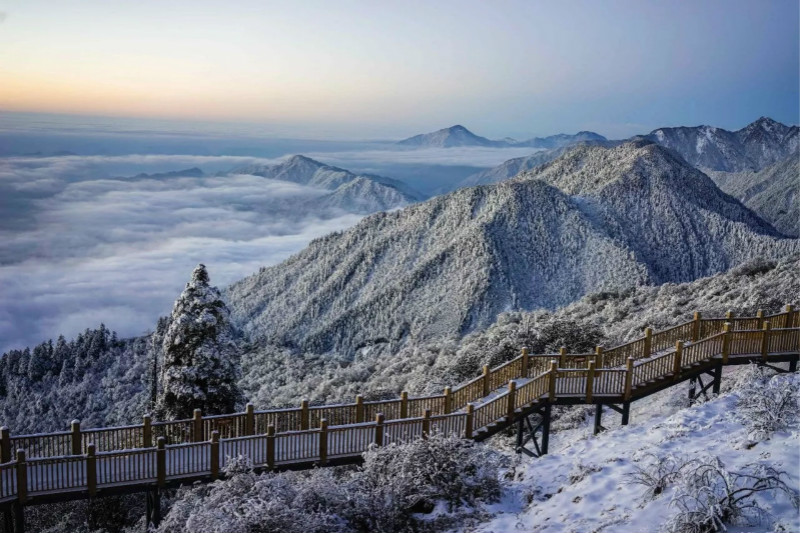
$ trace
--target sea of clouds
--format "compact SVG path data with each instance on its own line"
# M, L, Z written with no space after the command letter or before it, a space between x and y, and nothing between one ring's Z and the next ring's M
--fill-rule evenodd
M459 148L408 150L386 143L357 143L244 139L229 140L220 148L218 138L179 136L154 140L151 134L86 136L80 131L60 131L48 122L40 128L46 133L22 131L18 123L0 131L2 139L15 139L17 149L37 152L31 156L9 155L0 158L0 352L32 345L62 334L71 337L102 322L125 338L152 330L158 317L167 313L197 263L207 264L214 284L222 287L269 265L276 264L305 247L312 239L355 225L361 216L340 211L313 209L313 200L326 191L254 176L230 173L231 169L254 164L275 164L298 152L331 165L398 178L428 195L449 190L467 175L534 151L530 149ZM123 154L113 152L156 144L164 151L176 150L215 155ZM204 176L143 177L138 175L179 171L198 166ZM218 155L218 150L255 153L261 157ZM44 155L77 151L96 155ZM24 124L36 124L26 117Z
M220 158L177 156L11 158L0 160L0 323L0 351L30 345L61 334L70 336L102 322L123 336L139 335L154 326L156 317L167 313L197 263L206 263L215 285L223 286L253 272L263 265L275 264L304 247L311 239L354 225L361 217L347 213L297 209L325 192L316 189L249 175L213 175L216 170L254 162L253 158ZM199 177L112 179L119 172L160 172L198 166L211 176Z

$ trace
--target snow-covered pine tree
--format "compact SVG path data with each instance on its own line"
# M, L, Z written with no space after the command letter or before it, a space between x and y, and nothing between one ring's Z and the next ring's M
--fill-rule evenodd
M191 280L175 303L163 342L163 357L156 410L157 417L168 419L191 418L193 410L199 408L205 414L220 414L234 411L239 394L236 384L236 346L228 311L217 289L209 285L209 277L204 265L200 264L193 271Z

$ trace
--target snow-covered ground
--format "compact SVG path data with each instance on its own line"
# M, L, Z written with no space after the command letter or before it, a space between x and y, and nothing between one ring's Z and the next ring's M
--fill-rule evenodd
M728 371L723 379L723 394L706 402L687 408L686 395L688 384L680 385L634 404L630 426L619 427L619 415L609 411L604 416L604 425L613 429L593 437L588 422L577 429L561 431L551 435L551 454L538 459L524 459L508 472L514 479L501 502L489 507L492 519L476 527L475 532L492 533L521 531L532 532L655 532L665 530L665 524L678 510L671 502L678 491L677 480L652 499L645 498L646 487L632 483L629 477L636 469L654 463L656 459L671 456L681 459L720 458L727 471L740 471L747 465L755 463L786 471L789 475L784 479L793 490L800 488L800 430L796 422L767 439L755 440L743 421L737 403L742 391L731 384L747 369ZM789 496L778 492L758 494L757 502L769 515L760 524L753 526L727 526L730 532L800 531L800 517ZM800 374L773 376L771 384L785 383L800 385ZM795 392L793 407L797 412L797 396Z

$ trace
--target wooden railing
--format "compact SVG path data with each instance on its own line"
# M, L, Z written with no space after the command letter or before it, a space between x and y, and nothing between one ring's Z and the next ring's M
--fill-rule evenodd
M18 500L45 493L83 491L89 494L107 486L165 484L170 480L216 478L234 456L247 456L255 467L274 468L299 463L325 464L330 460L360 456L369 446L405 442L435 433L473 438L482 428L511 422L517 412L543 401L564 398L588 402L600 397L630 400L636 388L678 377L683 370L718 357L724 364L732 357L768 360L770 356L800 352L800 314L789 305L784 313L768 316L703 319L697 313L691 321L654 334L648 327L643 337L605 351L599 346L595 353L530 355L524 348L520 356L493 369L484 366L482 375L441 395L410 398L403 392L399 399L365 402L359 395L354 403L316 406L303 402L299 408L257 411L250 404L243 413L204 417L196 410L192 419L155 423L146 415L141 425L82 430L78 421L72 422L70 431L36 435L11 436L7 428L0 429L0 502Z

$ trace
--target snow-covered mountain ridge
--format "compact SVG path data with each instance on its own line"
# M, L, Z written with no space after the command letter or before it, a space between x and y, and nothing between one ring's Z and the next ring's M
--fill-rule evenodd
M301 155L296 155L277 165L250 165L233 169L230 173L247 174L278 180L291 182L319 189L331 191L333 193L311 202L314 207L336 207L347 211L364 214L402 207L422 200L425 197L398 180L370 174L357 174L344 169L328 165Z
M501 311L563 306L589 293L653 283L687 281L725 270L752 257L781 257L798 249L798 241L782 238L771 226L719 190L709 178L669 151L653 143L641 141L610 148L582 145L539 169L496 185L463 189L396 212L372 215L350 230L321 238L282 264L268 268L231 286L227 292L235 320L253 336L319 353L334 351L346 354L373 343L464 334L490 325Z
M503 148L512 147L528 147L542 149L558 148L586 141L605 141L605 137L591 131L582 131L575 134L558 134L542 138L537 137L522 141L506 138L502 140L492 140L476 135L460 124L425 134L419 134L409 138L399 141L398 145L421 148L442 148L472 146Z
M762 117L736 132L710 126L659 128L644 137L676 151L692 165L704 170L713 170L730 172L757 171L797 153L800 142L800 128L796 126L788 126L766 117Z

